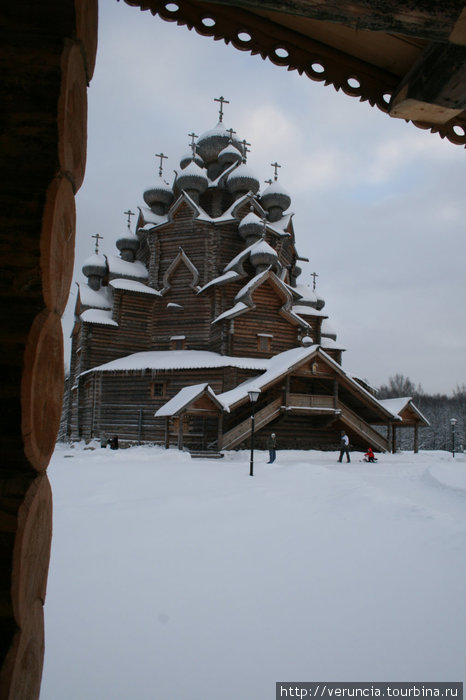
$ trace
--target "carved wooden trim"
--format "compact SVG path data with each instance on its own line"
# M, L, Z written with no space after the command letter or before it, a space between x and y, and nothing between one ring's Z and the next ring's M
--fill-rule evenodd
M341 89L346 94L368 102L388 114L391 95L399 83L399 77L315 40L304 36L246 10L221 5L196 3L185 0L174 2L167 0L124 0L128 5L147 10L167 21L171 21L195 30L200 34L230 43L236 48L268 59L275 64L308 76L311 80L332 84L337 91ZM464 112L443 124L413 122L417 127L430 130L458 145L466 145L466 116Z
M192 280L190 287L197 292L200 288L197 285L199 279L200 273L180 246L179 251L167 270L163 278L163 289L159 292L163 295L166 294L171 287L170 278L178 266L183 263L192 275Z

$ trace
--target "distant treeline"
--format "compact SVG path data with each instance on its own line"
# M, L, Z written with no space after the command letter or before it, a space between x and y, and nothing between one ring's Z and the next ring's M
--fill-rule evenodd
M454 417L457 421L455 428L455 451L466 450L466 385L458 385L451 395L441 394L429 394L424 391L421 385L416 385L407 377L401 374L397 374L388 380L388 384L380 386L377 392L377 398L382 399L402 397L411 397L416 407L430 423L430 427L422 427L419 432L419 449L430 450L446 450L451 451L453 442L451 421ZM412 449L412 429L401 429L397 430L397 446L402 449Z

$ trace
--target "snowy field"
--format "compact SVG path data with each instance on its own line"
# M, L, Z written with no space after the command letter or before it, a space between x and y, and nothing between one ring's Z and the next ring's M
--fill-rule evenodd
M435 452L384 455L373 465L360 462L361 454L353 452L351 464L338 464L336 453L279 451L276 464L267 465L265 452L256 451L255 477L249 477L249 452L228 452L223 460L192 460L186 453L147 446L123 450L85 449L83 443L73 448L59 444L48 469L54 496L54 534L45 613L46 651L41 700L275 700L275 681L465 681L466 631L465 598L466 456Z

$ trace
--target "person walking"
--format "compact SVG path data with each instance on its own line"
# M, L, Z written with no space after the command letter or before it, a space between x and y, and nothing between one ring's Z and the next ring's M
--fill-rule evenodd
M349 439L345 431L341 431L340 453L338 461L342 463L344 454L346 454L347 462L350 463L349 444Z
M269 460L266 464L270 464L274 462L276 458L276 455L277 441L275 433L271 433L267 441L267 448L269 451Z

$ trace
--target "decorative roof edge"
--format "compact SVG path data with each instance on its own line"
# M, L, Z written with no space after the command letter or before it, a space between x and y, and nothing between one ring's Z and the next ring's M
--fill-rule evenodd
M125 0L126 4L146 10L166 21L176 22L180 26L185 26L190 30L195 29L197 33L230 43L237 49L259 55L277 65L306 74L311 80L332 84L337 91L341 90L348 96L358 97L360 101L366 101L388 114L391 95L401 81L398 76L349 55L345 56L347 70L343 69L337 57L338 51L320 42L281 26L270 20L243 9L211 4L208 8L185 1L179 5L162 0ZM416 127L436 133L454 144L466 146L466 118L463 112L442 125L412 121ZM356 87L349 83L355 79L360 84ZM455 126L464 131L461 135L455 132ZM240 39L247 32L249 40Z

